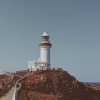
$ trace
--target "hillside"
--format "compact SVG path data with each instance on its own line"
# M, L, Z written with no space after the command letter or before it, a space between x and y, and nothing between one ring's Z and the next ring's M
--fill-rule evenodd
M3 75L0 75L0 97L4 95L9 92L9 90L13 87L14 83L13 79L11 79L13 78L5 74L1 74Z
M90 85L86 85L82 83L77 80L67 72L62 70L63 69L56 69L58 70L52 69L54 70L48 70L44 71L46 70L41 71L31 72L29 76L21 82L22 84L21 88L18 92L18 100L100 100L100 91L97 87L96 89Z

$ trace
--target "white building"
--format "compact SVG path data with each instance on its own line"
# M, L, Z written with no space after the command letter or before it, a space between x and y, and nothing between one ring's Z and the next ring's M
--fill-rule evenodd
M31 71L36 71L37 69L41 70L45 70L49 68L50 68L50 49L52 46L49 39L49 35L45 32L44 32L41 37L41 41L39 45L40 49L40 55L39 59L40 57L39 61L34 61L36 60L30 61L28 63L28 69Z

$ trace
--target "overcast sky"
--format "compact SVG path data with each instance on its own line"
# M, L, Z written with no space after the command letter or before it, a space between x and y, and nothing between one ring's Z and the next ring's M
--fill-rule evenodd
M0 72L7 71L13 71L25 69L27 68L27 62L30 60L39 58L39 45L41 34L45 31L47 31L51 37L50 37L52 45L53 45L51 51L51 62L52 66L57 67L61 67L68 71L71 75L75 76L78 80L83 81L99 81L100 83L100 0L0 0Z

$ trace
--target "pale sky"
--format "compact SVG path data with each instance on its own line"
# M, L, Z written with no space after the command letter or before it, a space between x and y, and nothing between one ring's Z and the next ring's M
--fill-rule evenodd
M41 34L45 31L47 31L51 37L50 38L53 46L51 49L51 62L52 66L57 67L61 67L66 70L72 75L76 77L78 80L83 81L96 81L100 82L100 28L100 0L0 0L0 72L7 71L13 71L25 69L27 68L27 62L30 60L34 59L38 59L39 55L39 45Z

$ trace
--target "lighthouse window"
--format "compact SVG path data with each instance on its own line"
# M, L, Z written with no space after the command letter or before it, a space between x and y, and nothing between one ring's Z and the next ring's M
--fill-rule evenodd
M44 36L43 39L44 40L48 40L48 37Z

